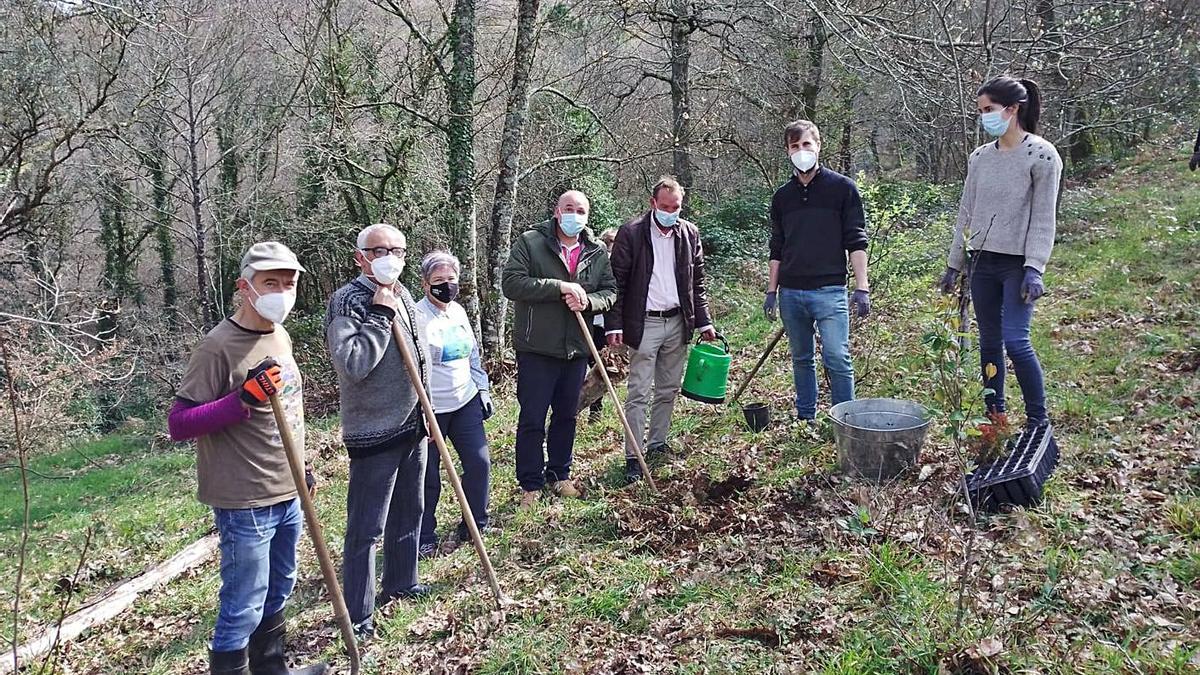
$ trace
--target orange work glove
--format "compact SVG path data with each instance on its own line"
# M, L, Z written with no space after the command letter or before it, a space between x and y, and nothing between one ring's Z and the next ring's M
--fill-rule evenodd
M261 405L268 402L271 396L277 394L283 385L280 367L273 358L268 357L248 371L240 393L240 398L249 405Z

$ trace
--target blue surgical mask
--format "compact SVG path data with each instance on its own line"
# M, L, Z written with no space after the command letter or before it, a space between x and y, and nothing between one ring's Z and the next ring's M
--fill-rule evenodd
M655 219L657 220L658 224L665 228L669 228L674 227L679 217L679 211L669 212L659 209L655 209L654 212Z
M1003 116L1003 110L998 111L988 112L980 114L980 123L985 132L994 137L999 137L1004 135L1008 129L1011 122L1011 118L1005 119Z
M577 236L587 224L587 216L583 214L571 213L562 213L559 218L559 226L566 235L570 237Z

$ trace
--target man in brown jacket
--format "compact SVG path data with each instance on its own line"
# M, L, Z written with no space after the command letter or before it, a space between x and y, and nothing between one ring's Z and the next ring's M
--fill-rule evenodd
M699 330L704 340L716 340L716 331L712 324L705 289L703 254L697 225L679 217L685 189L673 178L664 177L652 189L649 211L619 228L611 255L611 265L617 284L617 301L604 318L609 346L627 344L631 348L627 398L625 412L631 429L640 436L646 427L646 408L653 394L646 450L648 459L664 453L674 403L679 391L688 345L694 330ZM642 473L633 453L633 439L626 437L626 478L630 483L642 479Z

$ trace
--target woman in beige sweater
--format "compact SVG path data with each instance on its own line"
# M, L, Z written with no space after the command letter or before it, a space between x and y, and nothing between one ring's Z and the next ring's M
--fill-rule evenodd
M1026 424L1030 427L1048 424L1042 369L1030 340L1030 326L1035 301L1045 292L1042 279L1055 239L1057 197L1063 163L1052 143L1036 135L1041 105L1039 88L1033 81L1001 76L988 81L976 94L982 128L995 139L972 152L947 268L939 285L945 294L952 291L961 272L966 271L979 331L981 365L985 386L993 392L986 397L987 412L994 420L1006 422L1004 389L1006 353L1011 360L1025 404Z

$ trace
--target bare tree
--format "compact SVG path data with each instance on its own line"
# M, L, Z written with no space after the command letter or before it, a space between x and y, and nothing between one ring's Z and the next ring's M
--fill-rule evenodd
M504 330L507 304L500 287L502 267L508 255L527 119L531 70L537 49L539 0L519 0L516 35L513 53L513 74L509 90L499 150L498 167L486 254L486 279L481 288L483 307L481 318L481 340L484 353L492 358L501 352L504 341Z
M0 243L12 236L36 237L40 228L34 214L48 203L66 167L86 149L127 65L128 41L138 25L120 12L94 7L72 11L54 3L13 2L0 9L0 38L5 46L0 53L0 167Z

